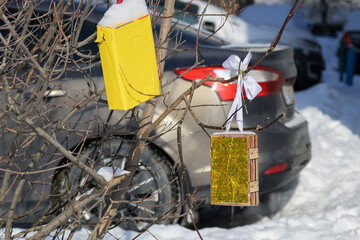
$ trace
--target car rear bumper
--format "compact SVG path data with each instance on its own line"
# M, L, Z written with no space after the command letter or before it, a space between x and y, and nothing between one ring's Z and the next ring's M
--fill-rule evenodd
M311 158L311 144L308 131L308 124L304 117L299 112L295 111L294 117L285 123L279 122L272 126L264 132L258 132L259 152L259 186L260 194L268 193L279 189L289 183L298 176L299 172L307 165ZM204 201L205 203L209 203L210 199L210 185L203 186L197 186L196 190L197 190L196 198ZM271 167L275 166L286 162L286 167L285 171L273 174L264 175L264 172Z
M296 111L293 118L285 123L279 123L262 133L259 133L259 168L260 190L261 194L273 191L280 188L293 180L311 159L311 143L308 130L308 124L304 117L300 113ZM286 164L286 167L284 171L271 174L263 175L268 169L281 164Z
M309 161L311 157L307 154L302 154L304 155L298 156L299 157L293 159L292 164L292 166L283 172L273 174L264 176L260 176L260 194L263 194L267 193L272 192L279 189L289 183L297 177L302 169L304 168Z

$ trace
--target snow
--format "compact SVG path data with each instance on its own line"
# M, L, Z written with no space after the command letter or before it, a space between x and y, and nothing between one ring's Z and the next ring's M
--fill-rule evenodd
M296 189L286 190L273 194L270 199L269 208L273 209L280 208L278 212L271 216L261 218L258 222L241 226L237 225L229 229L217 227L207 227L200 229L200 233L205 240L247 240L251 239L262 240L300 240L309 239L332 240L338 239L345 240L360 239L360 131L360 94L360 76L355 76L354 86L350 87L338 81L337 63L336 52L338 40L328 38L318 38L324 50L324 57L327 62L327 67L323 75L324 82L317 85L307 90L296 93L296 104L299 110L309 122L309 127L312 143L312 160L299 176ZM169 240L199 239L197 232L177 225L154 225L149 231L136 238L144 240L150 239ZM132 239L139 234L132 231L125 231L119 228L113 228L105 238L106 240L121 239ZM83 229L76 232L73 239L88 239L89 233ZM230 221L228 217L215 219L219 224L223 221ZM14 229L15 233L21 229ZM0 238L3 236L0 229ZM49 240L54 238L48 236Z
M328 23L335 24L342 24L345 22L348 15L353 9L358 9L360 6L360 0L342 1L331 1L327 1L328 7L328 15L327 19ZM322 24L321 5L322 1L318 0L306 0L303 5L301 9L303 12L305 18L314 23L318 24ZM254 0L255 4L266 4L270 5L275 4L287 4L291 5L296 1L290 0Z
M344 26L344 30L349 31L359 31L360 29L360 24L359 26L360 20L360 10L356 10L358 11L353 11L348 17L346 24Z
M80 195L75 198L76 202L77 201L81 199L81 197L89 195L93 192L94 188L92 188L86 192L85 193ZM111 179L110 177L110 179L109 182Z
M284 22L285 18L291 10L292 6L290 5L283 5L277 4L273 5L263 4L258 4L254 5L250 5L245 8L240 14L241 18L248 22L256 24L265 24L280 27ZM302 13L300 9L287 24L287 28L290 27L295 27L303 29L308 31L308 22L303 18ZM266 14L270 12L272 14Z
M144 0L125 0L120 4L114 4L105 12L104 16L100 21L97 26L106 27L110 27L114 28L120 24L122 24L130 22L144 16L148 14L148 12L146 4Z
M127 174L131 173L130 172L122 169L120 168L116 168L115 170L111 167L102 167L96 172L100 175L104 177L107 182L110 182L114 175L114 177L115 177Z

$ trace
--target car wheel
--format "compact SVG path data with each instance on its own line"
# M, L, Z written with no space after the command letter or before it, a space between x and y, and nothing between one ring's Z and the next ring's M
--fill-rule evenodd
M181 199L180 182L176 174L171 169L170 160L166 154L156 147L151 145L147 145L142 155L138 168L128 189L125 194L124 201L119 208L118 215L114 221L114 226L118 225L125 229L140 231L144 229L152 222L163 223L174 223L177 219L173 216L178 214L180 207L177 206ZM103 141L96 141L92 142L82 149L79 156L82 161L93 167L96 172L102 167L109 166L115 168L119 167L123 169L128 158L132 143L130 140L114 137ZM78 167L72 165L62 169L55 174L51 188L53 206L60 211L63 206L69 202L69 195L73 199L88 191L95 186L94 182L88 175L81 171ZM88 226L94 225L98 220L99 216L104 209L109 198L95 200L101 202L96 208L91 208L93 203L88 206L84 209L80 218L81 223Z

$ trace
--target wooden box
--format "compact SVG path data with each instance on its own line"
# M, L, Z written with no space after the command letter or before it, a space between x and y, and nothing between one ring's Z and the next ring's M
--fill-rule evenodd
M225 132L221 133L216 133L211 136L211 204L216 205L254 206L259 204L259 189L258 156L258 147L257 134L250 132Z

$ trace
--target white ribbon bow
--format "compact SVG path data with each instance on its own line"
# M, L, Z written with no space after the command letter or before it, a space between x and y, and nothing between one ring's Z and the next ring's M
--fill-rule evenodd
M252 56L251 52L249 52L243 61L236 55L232 55L222 64L225 69L234 70L238 72L238 77L236 94L231 107L226 124L226 132L228 132L230 128L231 122L236 110L236 121L240 132L243 132L243 120L242 97L242 89L244 85L246 96L249 100L254 99L262 89L260 85L250 76L243 76L242 72L243 73L247 68Z

